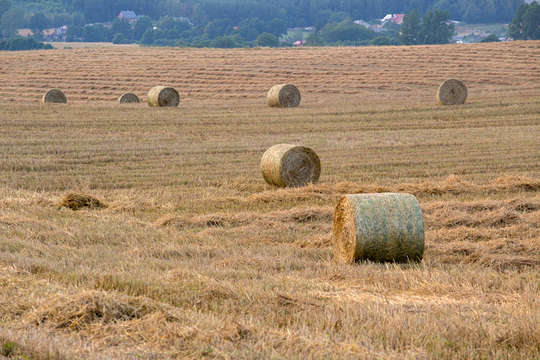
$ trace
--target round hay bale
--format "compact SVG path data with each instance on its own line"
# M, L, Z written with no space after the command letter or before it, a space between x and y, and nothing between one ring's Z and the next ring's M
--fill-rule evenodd
M140 101L139 97L136 94L132 93L125 93L119 97L118 101L120 104L131 103L139 103Z
M424 224L421 209L416 197L410 194L398 193L382 193L378 194L363 194L345 195L339 201L334 212L332 240L335 259L346 264L361 260L369 260L379 262L398 262L421 261L424 250Z
M446 105L464 104L468 95L468 91L466 85L462 81L454 79L450 79L443 82L438 89L437 94L437 99L439 104Z
M268 184L280 187L298 187L303 186L309 183L316 183L319 178L321 169L320 164L320 160L316 153L311 149L307 147L287 144L278 144L269 148L262 156L260 166L263 177Z
M59 89L51 89L42 97L41 102L45 104L46 103L67 103L67 99L64 93Z
M299 106L301 100L301 96L300 92L294 85L288 84L278 84L280 85L275 85L268 91L267 96L267 104L272 107L295 107Z
M159 86L155 86L149 90L148 94L147 99L149 106L158 107L174 107L178 106L180 102L180 98L178 93L175 89L171 87Z

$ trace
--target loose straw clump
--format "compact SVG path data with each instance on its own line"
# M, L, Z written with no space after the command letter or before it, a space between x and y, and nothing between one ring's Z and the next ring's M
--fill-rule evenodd
M450 79L443 82L438 89L437 94L437 99L439 104L446 105L464 104L468 95L468 91L466 85L462 81L454 79Z
M379 262L398 262L421 261L424 249L424 224L421 209L416 197L410 194L390 193L382 193L380 194L365 194L345 195L339 200L334 213L332 241L336 260L346 263L362 260L369 260Z
M108 206L96 198L89 195L74 193L69 193L62 198L59 203L59 206L69 208L73 210L78 210L82 208L95 209L100 209Z
M267 95L267 104L272 107L295 107L299 106L301 99L300 91L293 85L289 84L281 84L273 86L268 92Z
M319 178L321 169L320 164L320 160L316 153L311 149L307 147L287 144L279 144L271 147L263 154L260 165L263 177L267 183L273 185L281 187L296 187L303 186L309 183L316 183Z
M67 103L67 99L64 93L59 89L51 89L42 97L41 102L45 104L46 103Z
M129 93L125 93L119 97L118 101L120 104L131 103L139 103L140 101L139 97L136 94L127 92Z
M149 90L147 97L147 101L149 106L158 107L177 107L180 102L180 98L178 93L175 89L171 87L159 86L155 86Z

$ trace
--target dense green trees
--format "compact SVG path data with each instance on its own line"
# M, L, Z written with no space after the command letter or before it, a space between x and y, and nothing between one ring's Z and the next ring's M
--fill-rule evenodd
M38 32L47 27L68 25L67 41L96 41L137 42L150 45L199 46L277 46L289 28L297 28L293 35L289 34L289 44L297 40L306 40L307 45L430 44L447 43L455 31L449 19L479 22L508 21L516 14L509 32L517 39L539 39L538 4L523 5L521 0L281 0L119 0L0 0L0 36L13 37L17 28L28 27ZM385 25L385 33L377 33L352 21L357 19L368 20L381 19L386 13L407 13L402 26L390 22ZM121 10L133 10L139 15L145 15L130 23L116 18Z
M287 24L284 20L277 18L275 18L271 20L266 24L266 32L267 32L274 35L278 37L283 34L287 33Z
M151 19L147 16L141 16L136 22L134 27L133 32L134 39L140 40L145 32L153 26Z
M11 8L11 1L9 0L0 0L0 17L7 11Z
M525 40L532 39L540 39L540 4L536 2L533 2L529 5L525 4L521 5L516 12L513 20L509 27L509 36L515 39L521 39Z
M398 41L389 37L383 36L378 36L374 38L369 42L370 45L383 46L394 45L398 45Z
M413 10L406 15L403 20L401 31L399 35L399 40L402 44L409 45L419 44L422 40L421 35L421 30L420 17L417 11Z
M40 42L30 38L15 38L11 39L5 40L0 40L0 50L8 50L12 51L21 50L46 49L52 49L53 47L49 44L44 44Z
M228 20L221 19L210 21L204 28L204 33L206 37L211 39L220 36L230 33L233 28Z
M191 40L192 38L190 33L191 29L191 25L184 21L175 19L168 17L164 17L156 24L155 28L150 24L145 31L140 39L140 40L142 44L149 45L163 45L174 46L179 44L178 41L182 42L187 39ZM141 26L148 26L143 24Z
M349 20L344 20L341 22L328 24L320 31L319 35L326 43L333 44L344 44L349 45L356 44L360 44L365 41L375 38L376 34L375 32L361 25L358 25Z
M455 30L454 25L448 22L450 16L449 12L437 9L433 11L431 10L426 12L421 23L419 14L415 11L412 11L404 17L400 33L398 37L399 41L403 44L409 45L418 44L441 44L448 43L454 34Z
M210 44L210 46L218 48L231 48L238 47L239 45L235 37L231 36L217 36Z
M449 42L455 31L454 24L447 24L450 14L449 12L437 9L435 10L426 12L423 18L421 34L422 43L427 44L441 44Z
M84 41L91 42L106 42L112 40L112 36L109 31L104 25L100 24L93 24L89 25L85 25L82 30L82 37Z
M133 30L130 23L127 21L116 18L112 23L111 32L115 36L119 34L121 34L124 40L125 41L133 38Z
M498 42L500 41L496 34L491 34L483 38L480 42Z
M540 5L536 2L532 2L528 7L523 16L523 32L527 39L540 39Z
M32 12L37 8L47 15L58 13L83 13L88 23L112 21L121 10L132 10L141 15L146 15L156 20L163 16L190 18L196 26L205 26L208 22L220 19L228 19L234 27L243 20L257 17L265 23L273 19L279 19L285 22L288 27L301 26L315 26L321 28L328 23L338 23L346 19L370 19L381 18L387 13L406 13L416 9L422 15L428 10L439 9L449 11L452 19L463 20L474 22L493 22L510 21L522 0L343 0L339 1L325 0L275 0L269 1L255 0L92 0L0 0L0 13L4 4L11 1L21 8L25 8Z
M50 22L50 20L42 13L35 13L30 19L29 23L29 27L33 30L34 33L40 33L49 26Z
M132 42L130 39L126 38L124 34L122 33L117 33L113 36L112 40L113 44L128 44Z
M0 20L0 33L2 37L7 38L15 36L17 30L24 22L24 10L17 8L10 8L1 15Z
M474 23L501 22L509 22L518 7L524 1L520 0L476 0L472 1L468 0L439 0L433 3L430 9L441 9L449 12L452 19L462 20L467 22Z
M279 40L275 35L268 33L264 32L257 37L256 42L258 46L260 46L275 47L279 45Z

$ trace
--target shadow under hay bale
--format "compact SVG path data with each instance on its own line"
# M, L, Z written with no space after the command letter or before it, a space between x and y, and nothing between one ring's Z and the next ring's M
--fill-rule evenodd
M468 91L466 85L462 81L454 79L450 79L443 82L438 89L437 94L437 99L440 104L445 105L449 105L464 104L466 100L468 95Z
M67 99L64 93L59 89L52 89L47 92L47 93L43 95L41 101L43 104L48 103L67 103Z
M78 210L82 208L95 209L100 209L105 208L108 206L96 198L88 195L73 193L69 193L62 198L59 204L60 207L65 207L69 208L73 210Z
M179 94L175 89L171 87L159 86L155 86L149 90L147 97L147 102L149 106L156 107L175 107L179 106L180 100Z
M301 100L301 96L300 92L294 85L288 84L278 84L280 85L275 85L268 91L267 96L267 104L272 107L295 107L299 106Z
M120 104L133 103L139 103L140 101L139 97L133 93L125 93L119 97L118 101Z
M262 156L260 166L263 177L268 184L280 187L298 187L317 182L319 178L321 169L320 160L316 153L311 149L307 147L287 144L278 144L269 148Z
M402 193L381 193L379 194L364 194L346 195L339 200L334 213L332 241L336 260L345 263L350 263L361 260L369 260L379 262L397 262L422 261L424 249L424 223L420 206L415 196Z

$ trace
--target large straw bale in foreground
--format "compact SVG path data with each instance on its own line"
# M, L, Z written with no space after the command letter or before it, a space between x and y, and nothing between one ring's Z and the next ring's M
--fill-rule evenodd
M289 84L280 84L274 86L268 91L267 96L267 105L274 107L295 107L299 106L301 99L300 91L293 85Z
M127 92L129 93L125 93L119 97L118 101L120 104L131 103L139 103L140 101L139 97L136 94Z
M67 103L67 99L64 93L59 89L51 89L45 94L43 96L41 100L42 103Z
M462 81L454 79L450 79L443 82L438 89L437 94L437 99L440 104L445 105L449 105L464 104L468 95L468 91L466 85Z
M424 224L421 209L416 197L410 194L398 193L381 193L379 194L365 194L345 195L339 200L334 213L332 241L334 249L334 256L339 262L350 263L360 260L368 260L380 262L396 262L421 261L424 249Z
M287 144L279 144L271 147L263 154L260 165L262 174L266 182L269 184L281 187L296 187L303 186L309 183L314 183L318 181L320 174L320 160L316 153L311 149L307 147Z
M174 107L178 106L180 102L180 98L178 93L175 89L171 87L161 86L155 86L149 90L147 97L147 101L149 106L158 107Z

